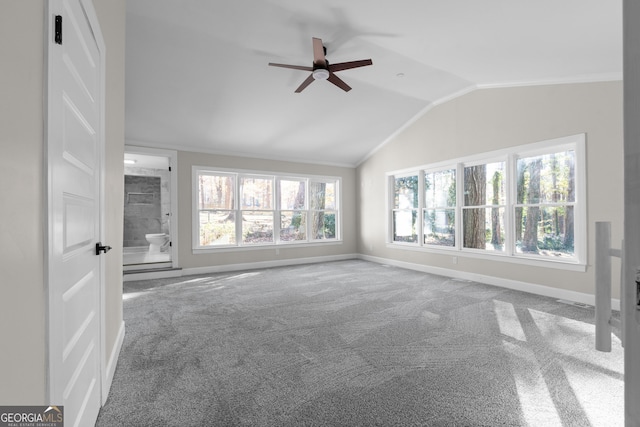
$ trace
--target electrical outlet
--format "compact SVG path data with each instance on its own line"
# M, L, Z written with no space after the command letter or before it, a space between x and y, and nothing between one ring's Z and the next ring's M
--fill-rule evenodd
M458 258L457 256L453 256L452 258L452 262L453 264L457 264L458 262Z

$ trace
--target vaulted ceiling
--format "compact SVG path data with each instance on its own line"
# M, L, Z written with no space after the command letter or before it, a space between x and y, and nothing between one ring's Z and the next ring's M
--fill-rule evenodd
M126 41L126 138L130 144L274 159L355 166L411 120L433 106L474 89L518 85L616 80L622 78L622 0L395 0L321 0L313 2L294 0L127 0ZM337 73L353 89L347 93L327 81L315 81L301 93L293 93L310 72L267 66L271 62L312 66L312 37L322 38L330 63L372 58L373 65Z

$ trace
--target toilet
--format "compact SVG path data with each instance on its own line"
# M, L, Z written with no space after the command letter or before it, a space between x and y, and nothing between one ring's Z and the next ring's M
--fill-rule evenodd
M156 234L146 234L145 236L146 240L150 243L149 248L149 253L160 253L162 248L163 248L168 244L170 237L167 233L158 233Z

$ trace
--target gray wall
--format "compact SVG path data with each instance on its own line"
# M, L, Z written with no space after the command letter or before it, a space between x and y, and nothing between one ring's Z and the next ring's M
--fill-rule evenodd
M477 90L433 108L372 155L357 168L358 196L357 211L358 233L358 252L370 256L496 277L507 280L520 281L590 294L594 293L594 222L599 221L612 221L612 241L618 245L622 238L623 182L622 157L622 82L617 82L553 85ZM401 250L386 246L386 227L385 172L393 171L490 151L586 132L587 142L587 179L588 267L585 273L465 257L463 253L456 253L459 263L454 265L450 254Z
M149 245L144 235L148 233L163 233L170 234L170 218L167 214L171 213L170 182L170 172L166 170L125 166L124 218L123 247L140 247ZM151 200L143 194L152 194ZM138 193L138 195L133 195L129 193Z
M2 273L0 289L0 337L3 349L0 353L0 376L2 383L0 390L0 401L3 405L14 404L45 404L45 306L43 232L44 217L43 132L43 97L44 1L9 0L2 3L3 11L0 15L0 27L3 33L12 36L0 38L0 55L3 64L0 80L0 93L3 100L0 104L0 143L4 165L0 170L0 200L10 202L14 209L0 209L0 231L3 237L0 247L0 269Z
M239 264L249 264L257 262L292 260L303 258L356 254L355 186L355 169L351 168L306 164L228 156L178 151L178 175L179 261L181 268L193 268ZM192 165L299 174L337 176L342 177L342 244L325 244L305 247L297 246L282 246L259 249L252 248L248 250L205 254L193 254L192 249Z

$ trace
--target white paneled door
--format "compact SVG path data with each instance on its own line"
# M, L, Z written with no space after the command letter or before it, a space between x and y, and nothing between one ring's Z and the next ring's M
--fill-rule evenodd
M101 225L101 188L103 137L103 44L96 21L91 21L95 14L91 2L82 0L50 0L48 4L49 33L48 42L47 134L48 166L48 252L49 322L49 405L64 405L65 426L94 426L101 405L102 327L101 299L102 283L101 273L102 253L96 255L96 244L100 241Z

